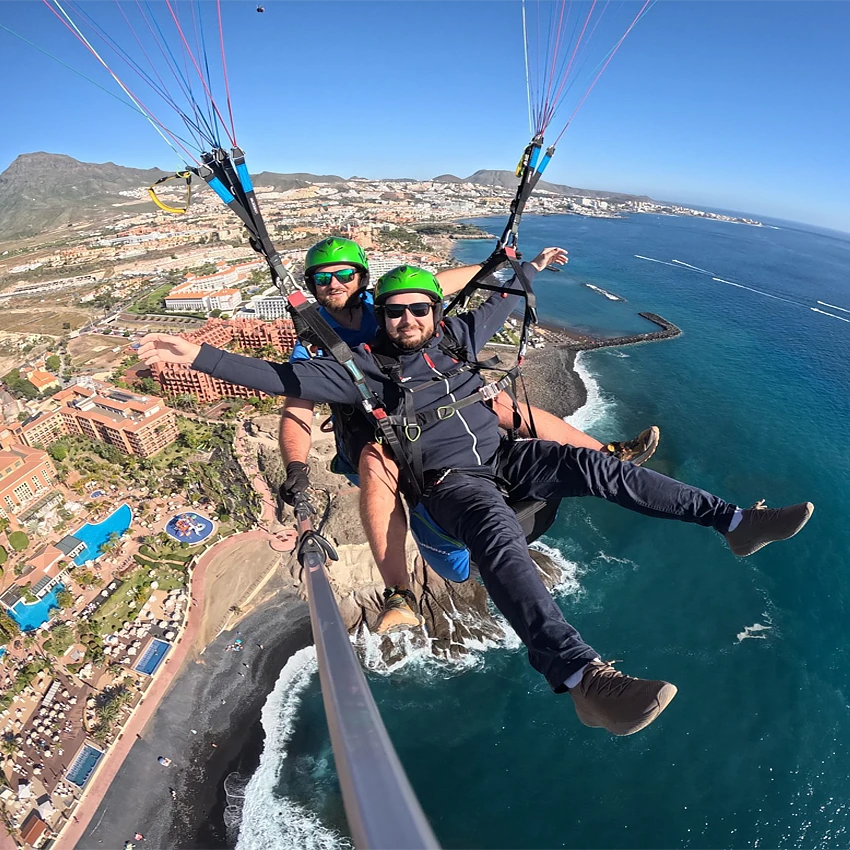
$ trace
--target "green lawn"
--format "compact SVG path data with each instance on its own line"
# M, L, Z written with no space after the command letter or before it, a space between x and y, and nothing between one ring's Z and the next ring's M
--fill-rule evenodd
M136 604L135 608L130 609L130 603L139 589L143 587L149 588L152 581L157 581L159 590L167 591L185 586L185 576L150 563L141 566L129 576L98 611L95 618L101 623L101 633L105 635L119 630L124 621L132 621L137 617L146 598ZM155 569L157 574L153 577L149 576L149 569Z

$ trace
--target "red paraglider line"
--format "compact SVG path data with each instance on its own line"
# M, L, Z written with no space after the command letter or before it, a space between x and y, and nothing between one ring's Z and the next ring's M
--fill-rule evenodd
M549 109L550 96L552 87L554 83L555 70L562 29L564 12L566 4L566 0L562 0L554 48L552 52L552 60L547 87L546 96L544 103L542 130L545 130L548 123L546 119Z
M631 31L653 0L646 0L638 13L623 35L617 43L600 70L595 77L558 136L555 141L556 146L588 96L627 36Z
M52 6L48 0L41 0L57 18L83 45L94 57L100 61L133 99L144 111L148 119L170 136L189 158L197 164L200 164L198 160L182 143L151 111L137 95L129 89L126 85L105 62L93 48L74 29Z
M563 90L570 73L576 54L581 43L595 8L597 0L593 0L580 34L576 41L566 69L563 74L559 87L552 101L551 109L550 122L554 115L556 105Z
M171 14L186 50L193 63L212 106L232 144L236 147L236 142L234 137L228 129L226 124L208 87L203 74L201 71L182 30L179 20L175 14L171 4L171 0L165 0L167 6Z
M224 44L223 27L221 13L221 1L217 0L217 7L220 37L220 41L222 58L222 64L225 87L226 95L226 100L233 133L234 146L236 143L236 134L231 101Z

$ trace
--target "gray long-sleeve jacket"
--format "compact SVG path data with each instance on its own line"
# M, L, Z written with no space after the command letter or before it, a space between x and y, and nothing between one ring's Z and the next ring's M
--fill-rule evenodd
M274 395L282 395L319 402L360 406L360 397L347 371L329 356L281 364L234 354L204 344L191 367L223 380ZM470 405L449 418L426 426L419 437L425 471L485 465L494 457L500 442L497 416L487 404L479 402ZM407 352L397 348L382 334L374 349L398 359L403 381L415 386L436 377L431 385L415 393L416 411L424 411L474 394L484 383L477 373L467 371L449 378L442 376L456 368L456 362L438 347L444 333L438 328L437 333L419 351ZM520 296L494 293L479 308L466 314L445 320L458 342L476 356L517 306ZM368 384L390 413L396 411L404 394L393 379L384 374L367 346L354 348L354 357ZM528 281L532 281L537 269L527 263L522 268ZM520 290L513 278L507 286Z

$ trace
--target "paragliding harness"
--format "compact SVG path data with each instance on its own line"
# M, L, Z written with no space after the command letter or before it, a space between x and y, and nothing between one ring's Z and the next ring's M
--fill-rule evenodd
M398 360L377 352L370 352L379 367L401 390L402 401L397 411L390 413L369 387L349 348L320 314L318 304L309 302L301 292L288 296L289 309L302 343L320 348L344 368L357 388L362 409L374 425L376 440L387 447L399 467L402 487L411 507L411 529L429 565L439 574L452 581L464 581L469 575L470 558L467 548L438 527L421 503L422 497L434 483L451 470L425 476L419 439L425 427L450 418L463 408L482 401L491 401L503 391L508 393L514 408L514 426L509 436L515 438L523 422L516 393L516 382L522 378L520 369L527 346L529 333L537 317L535 296L519 264L520 255L516 248L518 226L526 203L551 155L549 150L540 169L534 170L542 140L534 139L526 149L518 169L520 184L511 208L511 214L500 244L446 310L465 304L476 289L506 293L507 287L492 281L492 274L507 264L512 268L525 301L517 362L497 380L485 384L470 396L423 411L416 411L415 394L424 388L466 372L500 368L498 358L480 361L457 340L447 324L441 323L442 336L438 348L457 364L455 368L414 386L402 382ZM529 542L547 531L556 517L559 500L544 501L529 500L512 505ZM532 437L537 435L531 415L526 425ZM480 468L464 472L495 478Z

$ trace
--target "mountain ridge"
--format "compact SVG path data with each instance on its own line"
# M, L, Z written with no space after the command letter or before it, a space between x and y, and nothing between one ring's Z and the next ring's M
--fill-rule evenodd
M68 155L43 152L21 153L0 175L0 238L29 237L56 228L86 221L104 219L116 213L115 204L129 202L127 193L145 188L160 178L173 173L157 168L141 169L122 166L112 162L100 163L81 162ZM265 171L251 176L256 186L270 186L278 192L318 184L341 184L364 178L344 178L334 174L319 175L303 172L287 174ZM435 183L468 183L513 191L517 184L517 176L511 171L480 169L465 179L446 173L433 178ZM558 194L618 201L633 199L651 201L648 197L596 190L581 189L540 181L537 189ZM396 178L394 182L419 182L409 178ZM206 191L207 187L201 183L195 191ZM394 178L382 178L392 183Z

